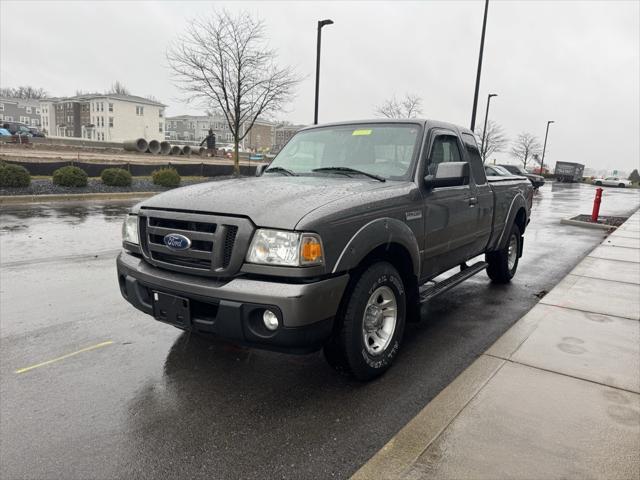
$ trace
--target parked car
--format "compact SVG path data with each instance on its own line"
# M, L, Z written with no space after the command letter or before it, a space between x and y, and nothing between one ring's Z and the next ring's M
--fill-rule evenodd
M14 135L26 137L33 137L33 135L29 127L23 125L19 125L17 130L14 134Z
M571 162L562 162L560 161L556 163L555 168L554 174L557 181L567 183L581 182L585 166L582 164Z
M523 176L529 179L535 189L537 189L544 185L545 182L544 177L534 174L528 172L523 168L516 165L511 165L503 164L499 166L504 168L513 174Z
M37 128L35 127L30 127L29 130L33 137L37 137L44 138L45 136L45 134Z
M10 137L12 136L8 129L2 128L0 128L0 137Z
M504 168L498 165L484 165L485 173L488 176L514 176L513 174Z
M13 136L19 133L24 134L25 131L30 133L29 130L29 125L21 122L9 121L5 121L2 125L2 127L9 131Z
M533 189L529 180L519 177L486 177L473 131L442 122L414 120L384 120L314 126L298 131L269 165L258 165L257 177L226 180L174 189L145 200L133 207L123 223L123 250L117 258L117 274L122 296L135 307L157 320L196 334L218 336L253 347L300 353L323 349L327 361L336 368L365 381L387 371L400 349L406 322L420 320L420 306L485 269L492 282L509 283L516 273L531 210ZM458 269L444 281L432 282L442 272ZM472 264L466 263L483 253L485 258Z
M608 186L624 188L629 187L633 184L630 180L619 177L607 177L605 178L597 178L592 181L593 184L599 186Z

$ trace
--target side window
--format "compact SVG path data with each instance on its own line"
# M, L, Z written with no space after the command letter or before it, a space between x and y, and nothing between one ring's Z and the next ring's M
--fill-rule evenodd
M427 169L427 174L434 174L436 170L436 166L441 163L448 162L462 162L457 140L457 137L450 135L438 135L435 139L433 143Z
M483 163L479 151L476 140L473 135L466 133L462 133L462 137L469 160L471 173L477 185L481 185L486 183L485 169L483 167Z

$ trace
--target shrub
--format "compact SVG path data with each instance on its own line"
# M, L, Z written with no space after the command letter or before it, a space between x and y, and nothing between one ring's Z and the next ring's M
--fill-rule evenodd
M30 174L27 169L20 165L6 164L0 164L0 187L8 187L12 188L29 187L31 179Z
M65 166L54 171L53 176L53 183L57 185L71 187L82 187L87 185L87 175L85 171L78 167L72 166Z
M168 187L176 187L180 184L181 178L177 171L172 168L161 168L163 169L156 170L152 173L152 177L153 183L161 186Z
M101 178L102 182L106 185L113 186L130 186L132 182L132 176L127 170L119 168L108 168L103 170L101 174Z

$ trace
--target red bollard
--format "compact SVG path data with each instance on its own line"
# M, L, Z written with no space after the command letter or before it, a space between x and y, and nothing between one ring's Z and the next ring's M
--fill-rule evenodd
M596 194L594 200L592 213L591 218L592 222L597 222L599 215L599 213L601 201L603 189L601 188L597 188L596 190Z

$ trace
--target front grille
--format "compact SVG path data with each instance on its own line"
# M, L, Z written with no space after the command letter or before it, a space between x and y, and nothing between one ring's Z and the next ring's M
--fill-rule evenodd
M231 217L221 217L212 215L149 210L143 209L140 214L140 233L142 250L146 260L159 267L191 273L214 276L228 276L234 274L242 264L252 228L251 224L248 220ZM183 250L170 249L164 242L164 237L172 233L185 236L191 241L190 248ZM238 246L238 238L243 239Z

